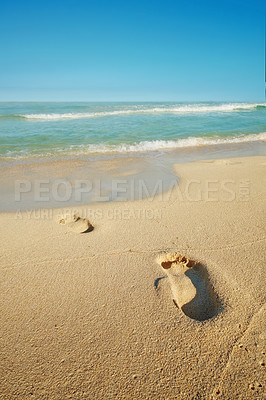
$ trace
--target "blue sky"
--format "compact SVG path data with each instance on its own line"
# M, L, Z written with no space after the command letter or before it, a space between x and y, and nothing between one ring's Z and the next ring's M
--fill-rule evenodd
M222 1L178 0L98 0L54 1L2 0L0 16L0 40L1 46L0 69L0 101L177 101L223 100L264 101L264 48L265 2L261 0L226 0Z

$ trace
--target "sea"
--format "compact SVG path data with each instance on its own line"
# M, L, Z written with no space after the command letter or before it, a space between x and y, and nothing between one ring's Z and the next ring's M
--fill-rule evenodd
M266 103L244 102L170 102L105 103L79 102L1 102L0 107L0 161L6 161L32 159L61 158L65 158L102 154L110 155L145 154L155 152L165 152L175 149L187 148L188 151L199 147L234 143L257 142L266 140Z

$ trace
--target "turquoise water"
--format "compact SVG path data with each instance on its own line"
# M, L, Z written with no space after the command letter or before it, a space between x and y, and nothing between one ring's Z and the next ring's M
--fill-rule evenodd
M95 153L120 153L143 152L159 150L166 151L170 149L182 147L194 147L220 143L233 143L266 140L266 103L216 103L209 103L0 103L0 158L5 160L33 157L84 155Z

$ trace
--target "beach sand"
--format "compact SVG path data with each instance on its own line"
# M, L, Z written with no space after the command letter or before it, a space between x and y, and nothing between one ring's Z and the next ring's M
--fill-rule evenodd
M1 292L0 399L39 400L88 399L163 399L223 399L265 399L265 178L266 156L256 156L175 164L174 168L180 183L162 196L127 202L119 201L65 209L55 209L36 212L1 213Z

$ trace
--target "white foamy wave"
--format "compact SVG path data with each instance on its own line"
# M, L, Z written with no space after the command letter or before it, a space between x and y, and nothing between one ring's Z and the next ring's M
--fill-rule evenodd
M226 138L211 138L189 137L184 139L180 139L175 141L169 140L163 140L143 141L138 143L130 144L111 145L99 144L91 144L87 146L73 147L72 148L73 153L77 154L98 153L120 153L141 152L145 152L170 149L202 146L213 145L248 142L261 141L266 141L266 132L261 133L249 135L246 136Z
M183 139L175 140L163 140L143 141L138 143L113 145L101 144L93 144L78 146L71 146L67 148L60 148L40 154L39 152L34 153L25 151L16 152L10 151L3 156L0 156L0 159L20 159L62 156L76 156L92 154L113 153L138 153L158 151L168 150L180 148L189 148L202 146L227 144L234 143L254 142L259 141L266 141L266 132L254 134L244 136L227 138L210 138L190 137Z
M140 106L127 109L123 109L111 111L76 113L66 113L58 114L60 113L22 114L19 116L26 119L35 120L49 121L58 120L66 120L86 118L90 118L125 115L136 114L182 114L215 113L222 113L254 109L259 106L264 107L266 104L256 103L225 103L223 104L189 104L165 106L161 106L150 108L144 108Z

